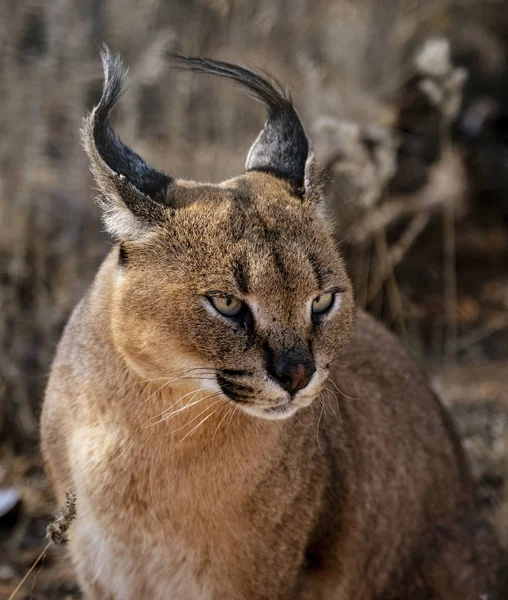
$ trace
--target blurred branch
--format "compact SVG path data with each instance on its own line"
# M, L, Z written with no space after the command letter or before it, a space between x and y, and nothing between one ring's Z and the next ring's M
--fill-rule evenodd
M362 244L376 233L396 223L405 217L423 213L429 215L436 212L446 204L451 203L461 205L464 199L466 191L466 178L462 162L458 154L454 151L448 151L443 157L440 162L431 168L428 183L423 189L414 194L399 195L387 201L379 207L372 210L359 219L352 230L350 238L353 244Z

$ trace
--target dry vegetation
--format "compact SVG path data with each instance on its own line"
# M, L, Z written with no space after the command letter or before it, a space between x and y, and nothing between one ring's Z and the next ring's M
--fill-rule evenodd
M501 0L349 0L143 0L21 0L0 2L0 484L0 489L17 488L23 502L0 519L0 597L7 597L43 547L47 515L54 511L37 455L37 420L48 369L60 332L71 310L88 285L109 243L101 228L86 158L79 145L79 124L100 93L101 77L98 49L104 40L130 64L128 87L117 112L117 129L146 159L172 175L216 182L243 170L243 157L262 124L262 110L231 86L170 70L163 50L177 46L191 54L202 54L262 66L290 85L329 175L329 192L342 246L355 282L358 301L395 330L429 372L436 389L451 408L473 463L480 499L508 544L508 503L503 504L503 490L508 483L508 2ZM56 567L52 548L17 597L46 598L78 597L65 561ZM452 45L449 65L443 43L424 48L426 40L444 36Z

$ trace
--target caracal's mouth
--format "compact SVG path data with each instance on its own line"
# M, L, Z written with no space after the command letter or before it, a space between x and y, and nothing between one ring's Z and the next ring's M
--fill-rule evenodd
M239 403L241 410L250 415L260 418L270 420L281 420L289 418L300 409L310 405L315 398L315 396L311 397L306 397L297 399L293 398L283 401L278 404L272 406L258 405L252 402L246 403Z

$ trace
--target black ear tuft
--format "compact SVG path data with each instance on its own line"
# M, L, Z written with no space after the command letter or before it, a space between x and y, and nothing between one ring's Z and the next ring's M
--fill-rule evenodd
M107 230L121 240L135 239L148 230L165 222L167 206L172 198L171 190L173 179L149 165L119 139L110 126L110 114L121 93L124 73L120 57L111 55L106 46L102 54L104 73L104 85L101 99L90 115L85 119L82 131L82 140L91 163L91 168L101 192L100 204L103 209L103 217Z
M171 55L180 67L191 71L211 74L228 78L246 87L258 98L266 104L268 111L268 121L249 152L246 163L246 170L267 172L289 181L296 188L303 189L305 184L306 165L311 153L310 143L299 117L294 107L289 93L273 80L269 80L247 68L225 62L202 58L187 57L180 55Z
M167 189L172 182L172 178L156 170L146 163L143 159L124 144L113 131L110 125L110 118L111 112L121 94L123 82L125 75L120 55L113 56L106 46L101 54L104 72L104 84L102 96L99 103L93 113L92 132L96 149L102 159L113 172L126 178L128 182L143 194L154 200L160 199L161 192Z

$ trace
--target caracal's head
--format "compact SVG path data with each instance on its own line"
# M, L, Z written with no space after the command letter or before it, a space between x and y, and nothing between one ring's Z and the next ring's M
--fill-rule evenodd
M113 343L128 365L144 379L166 378L175 382L194 377L202 388L221 393L249 414L266 419L285 418L312 402L321 391L339 349L349 339L354 309L351 285L337 249L321 195L322 186L309 141L288 94L250 70L231 64L204 59L179 57L180 64L188 69L227 77L247 87L268 106L268 121L248 154L245 174L217 185L181 181L154 169L121 142L109 125L109 115L120 94L123 75L121 60L105 50L103 57L105 80L102 98L84 124L83 138L101 194L106 227L117 240L117 262L111 294L111 332Z

